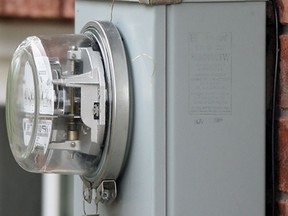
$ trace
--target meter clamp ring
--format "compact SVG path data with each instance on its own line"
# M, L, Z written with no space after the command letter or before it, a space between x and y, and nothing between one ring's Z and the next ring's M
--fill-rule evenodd
M110 22L91 21L84 26L81 33L87 35L92 38L92 39L99 48L104 66L108 105L107 109L106 132L106 136L103 142L103 150L101 158L97 167L93 173L89 175L83 175L81 177L86 187L96 188L105 180L116 180L120 173L127 156L127 152L129 143L131 116L131 101L130 80L124 46L120 35L116 27Z

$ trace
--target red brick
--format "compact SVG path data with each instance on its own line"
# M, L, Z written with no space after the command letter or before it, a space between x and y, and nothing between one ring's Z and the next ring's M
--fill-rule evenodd
M4 2L4 15L7 16L18 16L23 17L28 16L29 12L29 8L27 6L27 2L28 4L29 0L7 0L5 1Z
M0 16L17 17L21 17L44 18L70 18L68 19L74 18L74 0L48 0L42 1L44 0L0 0Z
M61 6L60 0L44 0L46 1L38 0L31 0L29 1L30 11L29 15L30 17L41 18L56 18L60 17L61 11L60 5Z
M75 7L75 1L73 0L62 0L62 16L65 18L74 18L75 12L74 13Z
M279 135L278 139L279 153L278 151L279 173L279 190L283 192L288 192L288 118L280 118L278 122L278 135Z
M288 108L288 35L281 35L280 38L280 48L281 46L280 53L280 80L279 105L280 107L285 109Z
M286 0L277 0L277 3L279 11L279 19L282 24L288 24L288 1Z
M4 0L0 0L0 15L3 14L4 10L4 4L5 4Z
M288 214L288 201L284 200L282 200L278 202L279 215L277 216L287 216Z

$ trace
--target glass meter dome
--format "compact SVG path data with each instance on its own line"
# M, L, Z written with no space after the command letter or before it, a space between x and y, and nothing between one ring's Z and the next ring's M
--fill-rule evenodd
M121 169L126 157L129 134L131 109L130 82L124 49L121 37L113 23L92 21L83 28L81 34L69 35L41 36L31 36L24 40L15 51L11 64L7 83L6 116L8 134L11 150L18 164L27 171L48 173L77 174L83 176L83 180L97 184L105 178L116 179Z

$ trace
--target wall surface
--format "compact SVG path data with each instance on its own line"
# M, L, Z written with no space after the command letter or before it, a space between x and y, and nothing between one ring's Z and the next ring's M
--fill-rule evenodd
M74 18L74 0L47 0L43 1L35 0L0 0L0 15L7 17L20 17L43 18L58 18L56 19L63 18Z
M277 98L278 107L277 112L277 123L276 121L278 140L277 147L278 152L276 162L277 190L278 188L277 197L278 211L277 215L282 216L288 216L288 138L288 0L275 0L277 5L280 25L279 28L280 33L279 40L280 44L279 51L279 74ZM272 170L271 165L271 121L272 93L275 59L275 19L271 1L267 1L267 36L266 43L267 47L266 52L267 61L266 62L266 96L267 120L266 135L267 139L266 154L267 158L266 165L267 196L268 212L271 210L271 199L272 191L271 172L275 170ZM270 212L266 215L271 215Z
M278 124L278 134L279 138L278 145L279 149L278 158L278 167L279 165L278 173L278 177L279 185L278 183L279 197L278 205L279 209L279 216L288 216L288 153L287 155L288 149L288 90L288 33L287 29L288 19L288 0L277 0L279 11L279 19L283 30L280 36L280 70L279 103L280 113Z

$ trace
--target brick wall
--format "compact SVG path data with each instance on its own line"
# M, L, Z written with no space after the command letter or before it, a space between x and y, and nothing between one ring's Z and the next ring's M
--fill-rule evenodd
M278 204L279 216L288 216L288 36L287 32L282 31L280 38L280 60L279 67L280 65L279 84L279 94L278 103L280 110L279 114L278 127L278 188L279 192L278 197ZM288 23L288 0L277 0L277 3L279 11L279 19L283 30Z
M32 18L59 19L70 19L74 18L74 0L0 0L0 17L11 17Z

